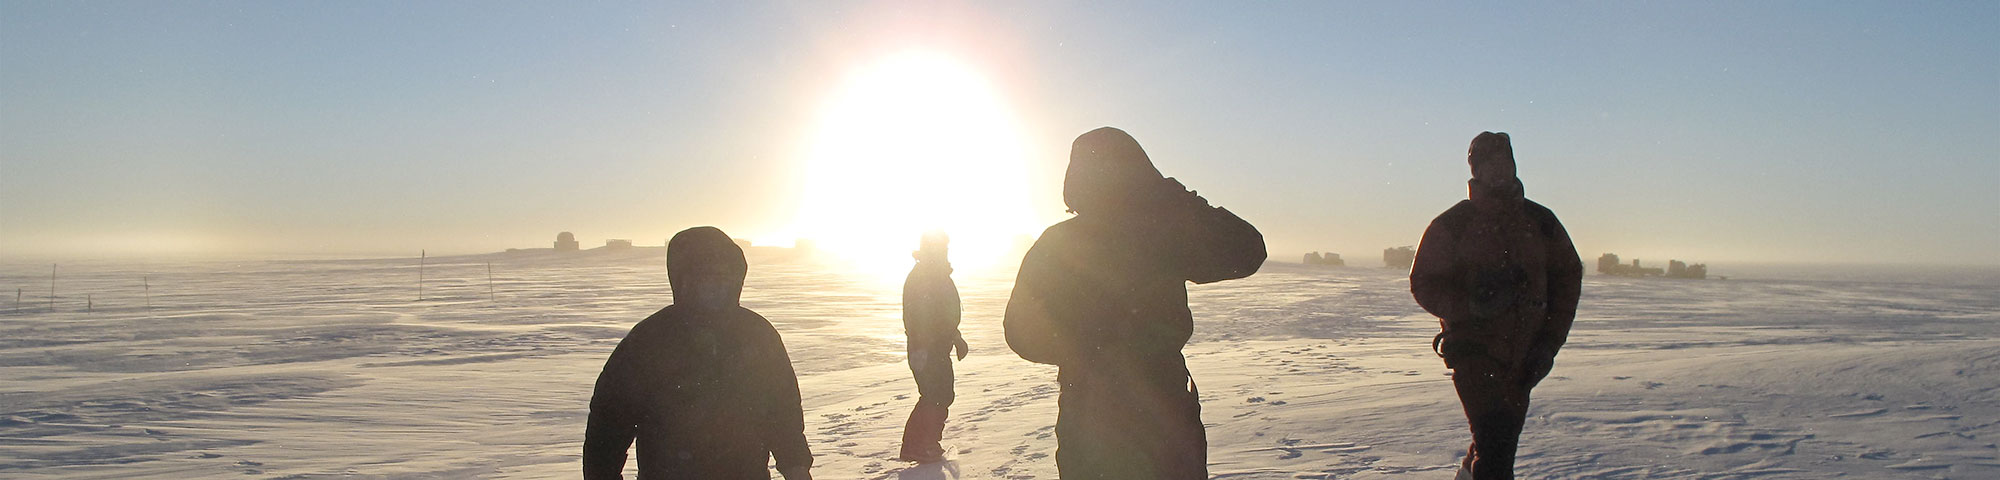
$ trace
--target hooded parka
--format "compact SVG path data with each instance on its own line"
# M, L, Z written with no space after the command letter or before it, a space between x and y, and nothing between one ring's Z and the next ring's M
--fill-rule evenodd
M1059 366L1058 468L1064 479L1206 479L1205 440L1195 388L1180 351L1194 331L1185 283L1206 283L1245 277L1257 271L1267 255L1261 234L1251 225L1224 208L1214 207L1170 178L1162 178L1138 143L1124 132L1107 126L1081 135L1074 143L1064 187L1064 200L1076 216L1048 228L1024 257L1004 316L1007 344L1025 360Z
M583 457L585 479L620 479L628 448L637 441L638 479L769 479L768 460L774 457L780 471L803 471L813 463L804 435L801 399L794 372L778 332L765 318L738 305L747 268L742 251L726 234L712 227L697 227L677 233L668 244L668 276L676 302L638 323L613 351L600 374L591 400Z
M1423 236L1410 276L1412 296L1425 310L1440 318L1442 331L1433 344L1454 374L1453 379L1475 438L1463 465L1476 480L1512 479L1513 458L1527 410L1529 390L1548 374L1574 320L1580 289L1583 265L1562 225L1550 210L1525 198L1515 170L1510 141L1505 133L1485 132L1475 138L1467 155L1475 176L1469 183L1469 196L1434 219Z

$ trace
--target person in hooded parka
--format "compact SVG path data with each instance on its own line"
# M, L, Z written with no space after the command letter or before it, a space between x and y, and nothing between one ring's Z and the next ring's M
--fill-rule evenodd
M1565 342L1578 306L1583 266L1563 226L1549 209L1526 199L1516 172L1510 137L1504 133L1484 132L1474 139L1467 154L1473 177L1468 184L1469 197L1437 216L1423 235L1410 276L1411 292L1421 307L1441 319L1442 330L1431 346L1454 372L1452 379L1474 436L1458 477L1480 480L1511 479L1515 453L1527 412L1530 390L1549 373L1558 350Z
M805 440L801 398L794 372L780 336L769 321L739 304L747 267L743 252L725 233L713 227L696 227L678 233L669 241L667 270L675 302L638 323L612 352L595 384L583 450L583 477L592 480L621 478L629 447L637 442L638 479L770 479L768 461L773 458L780 473L788 480L809 480L812 457Z
M906 423L899 458L906 461L928 463L944 460L946 453L941 443L945 422L955 397L952 358L964 360L969 348L958 329L961 318L961 300L951 275L952 269L948 259L948 238L942 231L923 234L919 249L912 254L916 261L903 286L903 319L907 340L908 362L919 390L919 397Z
M1206 479L1206 442L1194 383L1180 351L1194 332L1185 283L1206 283L1246 277L1257 271L1267 256L1259 230L1226 209L1214 207L1172 178L1163 178L1139 144L1123 130L1107 127L1088 132L1075 139L1062 194L1074 217L1047 228L1025 255L1002 321L1008 346L1026 360L1059 366L1058 469L1063 479Z

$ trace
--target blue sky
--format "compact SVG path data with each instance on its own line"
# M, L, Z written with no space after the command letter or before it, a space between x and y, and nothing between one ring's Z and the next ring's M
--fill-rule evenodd
M1384 247L1414 244L1431 217L1464 196L1464 145L1483 129L1511 133L1528 195L1559 213L1587 259L1606 252L1653 260L2000 264L2000 28L2000 5L1991 2L1189 3L1014 2L994 5L880 2L593 4L581 7L527 2L0 2L0 256L69 258L96 255L469 253L545 245L558 230L575 231L587 245L618 237L655 245L686 226L712 224L747 238L785 230L799 201L798 152L840 72L911 47L949 53L988 74L1027 132L1029 176L1043 194L1032 208L1052 221L1063 216L1053 193L1070 138L1097 125L1119 125L1141 140L1161 169L1261 227L1276 259L1319 249L1370 262Z

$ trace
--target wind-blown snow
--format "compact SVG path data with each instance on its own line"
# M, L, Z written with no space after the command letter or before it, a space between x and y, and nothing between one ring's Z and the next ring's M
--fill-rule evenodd
M671 301L659 248L560 255L543 251L430 259L420 303L415 259L227 263L63 265L55 312L47 312L47 265L0 265L0 286L25 289L22 303L0 302L0 478L564 478L577 476L587 397L603 359L632 324ZM1783 272L1762 280L1738 271L1731 280L1689 281L1587 277L1578 324L1551 377L1536 390L1518 467L1524 479L2000 478L2000 277L1985 269L1918 274L1858 271ZM1251 278L1190 288L1198 333L1186 351L1201 394L1216 478L1450 478L1469 438L1445 369L1427 349L1437 324L1411 301L1403 273L1369 268L1323 269L1274 262ZM914 469L891 459L916 390L902 359L898 285L806 264L754 258L744 302L776 323L799 371L818 478L1054 478L1055 370L1021 361L1006 350L999 327L1012 272L959 272L971 357L958 367L958 397L945 435L958 460ZM146 308L141 276L150 281L152 308ZM495 278L488 298L487 261Z

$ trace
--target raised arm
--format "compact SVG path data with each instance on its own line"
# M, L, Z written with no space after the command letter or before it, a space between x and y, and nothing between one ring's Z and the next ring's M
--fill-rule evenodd
M591 400L583 448L583 477L587 480L610 480L621 479L628 452L637 432L637 419L632 404L636 400L631 382L637 380L633 370L633 354L622 341L609 357L596 383Z
M1170 242L1165 247L1185 279L1200 284L1246 277L1256 272L1267 258L1267 250L1261 233L1251 224L1224 208L1210 206L1206 199L1185 188L1177 179L1167 178L1160 184L1161 212L1170 232L1153 241Z
M1266 245L1260 232L1251 224L1224 208L1216 207L1200 207L1190 214L1191 236L1187 240L1183 266L1187 280L1200 284L1247 277L1258 270L1267 257Z

